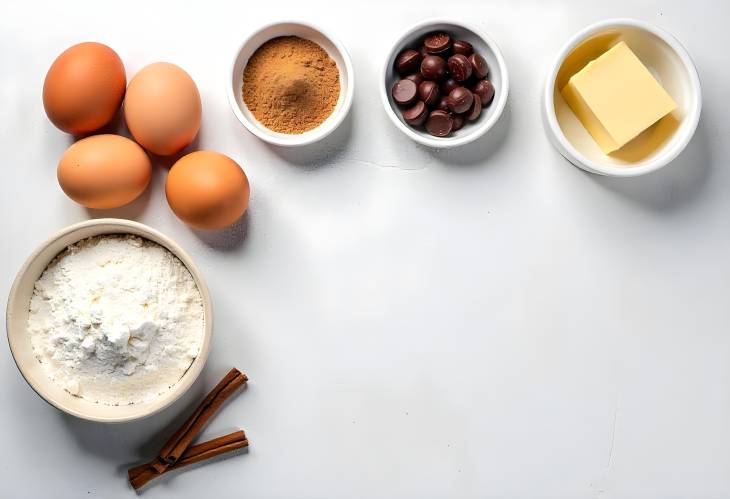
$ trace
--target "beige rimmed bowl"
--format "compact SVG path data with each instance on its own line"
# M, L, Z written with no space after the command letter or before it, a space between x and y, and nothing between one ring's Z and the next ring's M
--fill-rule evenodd
M69 226L59 231L39 246L28 258L19 271L11 288L6 310L6 326L9 345L16 364L26 381L35 392L53 406L73 416L92 421L107 423L118 423L141 419L156 413L169 406L187 391L201 372L208 357L212 332L212 307L209 292L201 273L188 254L172 240L154 229L140 223L119 219L95 219ZM99 404L72 395L53 382L48 376L34 353L27 330L29 306L35 283L50 262L68 246L86 238L106 234L131 234L150 240L166 248L184 264L191 274L201 294L204 308L204 337L200 352L183 376L172 388L152 401L138 404L114 406Z

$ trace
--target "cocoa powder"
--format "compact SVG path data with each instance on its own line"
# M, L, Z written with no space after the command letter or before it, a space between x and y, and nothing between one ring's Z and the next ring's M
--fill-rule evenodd
M258 121L273 131L290 134L299 134L315 128L328 118L336 106L340 94L339 72L336 64L319 45L309 40L294 36L285 36L269 40L256 50L249 60L244 71L242 92L245 104Z

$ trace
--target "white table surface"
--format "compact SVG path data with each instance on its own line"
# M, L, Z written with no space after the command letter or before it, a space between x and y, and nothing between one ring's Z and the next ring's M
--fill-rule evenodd
M33 248L58 228L93 217L116 216L142 221L172 237L190 253L206 275L214 300L216 327L210 360L193 390L165 412L138 423L109 426L74 419L47 405L25 385L3 341L0 354L1 496L11 498L124 498L134 494L125 481L125 466L150 457L191 406L234 364L251 375L251 385L211 422L205 434L216 436L241 425L253 442L249 453L162 480L143 494L151 498L724 498L730 496L730 177L729 81L730 5L725 1L394 2L326 3L313 2L147 2L4 2L0 8L0 211L2 219L0 295L6 297L16 271ZM163 191L165 167L157 167L150 190L132 206L110 211L87 211L66 198L55 181L56 162L71 139L48 123L41 104L42 80L51 61L66 47L83 40L103 41L119 52L130 76L147 63L163 59L183 66L200 86L204 110L199 147L224 152L240 162L253 184L250 210L244 222L223 233L204 234L188 229L168 210ZM547 64L569 36L592 21L623 16L647 20L675 33L696 60L705 99L699 129L684 154L664 171L637 179L602 178L571 167L549 144L539 119L539 97ZM507 112L489 138L459 150L438 152L417 147L394 128L384 115L377 90L384 53L401 32L422 18L447 15L476 22L500 43L512 76ZM290 18L310 20L334 31L351 51L358 81L351 117L331 139L301 152L271 148L247 133L230 112L224 89L229 59L240 40L265 22Z

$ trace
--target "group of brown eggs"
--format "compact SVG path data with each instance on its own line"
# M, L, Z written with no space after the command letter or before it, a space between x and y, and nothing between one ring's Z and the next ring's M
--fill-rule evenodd
M202 109L200 94L194 81L184 70L174 64L159 62L144 66L127 85L124 64L116 52L104 44L87 42L72 46L57 57L46 75L43 90L43 101L46 115L57 128L77 136L87 136L74 143L65 151L58 165L58 180L63 191L73 200L89 208L106 209L119 207L132 201L145 191L151 179L152 165L147 152L160 156L173 156L192 143L199 131ZM250 191L248 179L241 167L230 157L211 151L196 151L184 156L174 163L167 176L165 186L167 200L174 213L187 224L201 229L220 229L235 223L245 212L248 206ZM111 122L123 105L123 116L133 140L120 135L108 134L90 135Z

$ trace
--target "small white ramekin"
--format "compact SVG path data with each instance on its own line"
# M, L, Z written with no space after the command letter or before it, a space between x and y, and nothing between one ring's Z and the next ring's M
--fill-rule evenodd
M675 159L688 144L698 126L701 110L701 87L696 69L689 55L680 42L667 32L646 22L630 19L610 19L590 25L576 34L562 47L548 71L542 101L543 124L549 139L560 153L576 166L590 172L615 177L634 177L655 171L665 166ZM586 63L597 55L591 52L590 44L608 47L621 40L625 41L679 105L673 114L677 119L666 139L658 143L657 147L634 157L624 157L604 154L573 114L560 94L558 80L567 77L560 72L564 64L574 66L581 61Z
M507 100L509 89L509 80L507 68L500 50L492 38L469 24L458 21L437 19L431 19L419 23L404 33L396 42L386 58L381 77L380 91L382 103L386 113L397 128L407 136L418 143L432 148L452 148L472 142L487 133L494 125L503 113ZM463 128L446 137L436 137L421 129L415 128L407 124L402 117L399 107L394 103L391 94L391 89L398 77L394 69L394 62L399 53L406 48L417 48L425 35L436 31L448 32L454 39L461 39L473 44L474 50L486 59L490 72L488 78L495 87L495 96L491 104L483 110L481 116L474 122L466 123Z
M343 122L351 107L354 93L354 73L350 56L345 47L338 40L317 27L306 23L290 21L273 23L262 28L247 38L238 49L233 59L227 84L227 91L230 105L235 116L250 132L265 142L280 146L301 146L310 144L324 138L332 132ZM340 80L340 95L335 108L330 116L319 126L301 134L288 134L272 131L260 123L248 109L243 100L242 91L244 70L249 59L257 49L267 41L280 36L296 36L313 41L325 50L338 66Z
M69 226L59 231L39 246L24 263L13 282L7 303L6 322L7 335L11 351L16 364L26 381L35 392L53 406L73 416L92 421L107 423L118 423L141 419L163 410L184 394L194 382L202 370L208 357L212 335L212 307L209 292L201 273L187 253L169 238L149 227L136 222L119 219L95 219ZM35 283L50 262L68 246L86 238L103 234L133 234L160 244L178 257L190 272L201 294L204 307L204 337L200 352L181 379L168 391L150 402L121 406L104 405L73 396L51 380L36 357L32 347L27 329L30 301Z

